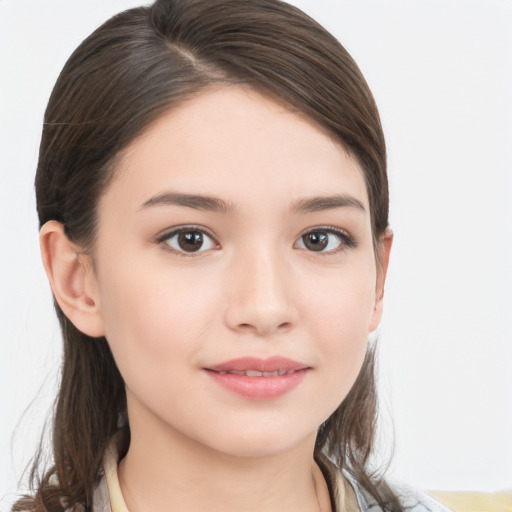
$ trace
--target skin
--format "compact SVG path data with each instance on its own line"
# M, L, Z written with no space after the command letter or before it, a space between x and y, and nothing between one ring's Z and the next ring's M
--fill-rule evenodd
M317 429L346 397L362 365L369 333L379 325L384 281L392 235L387 232L378 248L379 267L376 263L364 177L355 159L316 124L276 102L249 89L234 85L205 92L165 114L122 153L114 179L100 200L97 242L90 257L70 245L57 222L49 222L41 231L43 259L59 305L78 328L92 336L106 336L126 385L132 439L130 449L118 468L121 487L130 512L165 510L168 504L181 511L219 510L316 510L320 508L312 472L314 443ZM250 356L264 358L279 355L304 363L309 368L301 384L278 398L259 400L243 397L218 385L204 369L234 358ZM222 200L227 207L218 211L159 201L163 193L204 195ZM204 232L201 250L192 253L181 250L175 228ZM310 211L298 208L306 199L342 196L348 205ZM327 234L328 246L322 251L310 250L306 233ZM326 226L342 233L326 232Z

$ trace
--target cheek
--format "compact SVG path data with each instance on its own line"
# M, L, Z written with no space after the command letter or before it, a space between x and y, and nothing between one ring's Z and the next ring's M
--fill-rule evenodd
M317 292L309 295L303 311L307 318L308 327L319 348L320 365L327 370L325 374L329 388L333 390L334 402L336 407L346 395L356 379L365 356L375 303L375 272L372 263L361 266L360 271L342 272L324 281L322 286L316 287Z
M122 262L113 267L104 269L101 290L101 306L106 336L119 368L128 385L137 375L167 373L171 367L179 373L184 366L184 361L194 360L194 354L201 348L206 332L216 316L214 309L215 304L219 302L214 290L205 287L199 294L196 286L192 286L184 272L173 272L168 268L162 269L158 264L137 265L133 262Z
M363 336L365 340L369 333L376 302L376 271L374 265L370 262L359 261L357 265L351 265L339 270L337 269L320 276L316 275L313 282L305 281L301 296L304 302L302 306L303 314L308 315L311 323L315 325L319 332L323 333L326 339L334 340L338 337L344 337L346 343L350 343L351 338L355 341Z

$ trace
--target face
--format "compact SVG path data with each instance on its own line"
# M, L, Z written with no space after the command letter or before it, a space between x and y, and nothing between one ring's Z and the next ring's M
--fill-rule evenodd
M380 315L378 282L367 195L362 172L355 160L314 123L258 93L238 86L205 92L163 116L123 153L114 179L100 200L98 236L94 252L93 290L104 332L126 384L131 425L157 425L167 435L184 437L201 447L244 456L278 453L314 439L318 426L336 409L353 385L364 358L369 332L376 328Z

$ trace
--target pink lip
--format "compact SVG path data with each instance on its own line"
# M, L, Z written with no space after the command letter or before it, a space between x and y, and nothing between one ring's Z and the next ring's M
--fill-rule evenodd
M224 362L204 369L209 376L217 383L229 390L244 397L257 400L266 400L279 397L297 387L302 381L310 367L302 363L279 356L275 356L265 359L250 357L235 359ZM283 375L263 376L250 376L230 373L226 372L242 372L250 370L260 372L287 372Z

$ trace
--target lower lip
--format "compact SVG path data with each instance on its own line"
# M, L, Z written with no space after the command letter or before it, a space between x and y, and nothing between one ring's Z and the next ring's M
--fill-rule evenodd
M307 369L302 369L285 375L268 377L252 377L227 373L223 374L213 371L206 371L211 378L220 385L229 390L243 397L258 400L267 400L279 397L289 392L298 386L302 381L306 375Z

